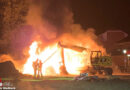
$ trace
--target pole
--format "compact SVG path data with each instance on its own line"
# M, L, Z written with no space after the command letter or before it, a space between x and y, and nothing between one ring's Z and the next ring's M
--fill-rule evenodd
M127 72L127 61L128 63L127 58L126 54L124 54L124 58L125 68L125 72Z
M68 73L65 66L64 53L64 49L65 48L61 47L61 52L62 64L60 68L61 74L68 74Z

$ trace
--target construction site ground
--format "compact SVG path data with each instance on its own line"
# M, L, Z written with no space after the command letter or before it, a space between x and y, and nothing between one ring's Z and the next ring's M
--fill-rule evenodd
M14 84L12 85L16 87L16 90L130 90L130 75L128 74L124 74L120 75L106 76L98 76L98 79L94 80L95 79L83 80L75 80L75 76L55 76L51 77L53 76L48 77L50 76L46 76L44 77L39 79L35 79L29 76L27 78L27 76L23 78L23 77L19 79L15 80L16 79L6 78L2 78L3 83L4 82L9 81Z

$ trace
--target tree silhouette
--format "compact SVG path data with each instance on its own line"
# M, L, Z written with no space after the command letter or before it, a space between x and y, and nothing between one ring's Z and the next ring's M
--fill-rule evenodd
M29 0L0 0L0 40L3 40L0 42L0 46L2 49L2 51L9 48L6 47L9 47L10 41L10 34L12 34L13 30L14 30L22 25L24 25L26 21L25 18L27 14L29 7L28 9L29 4L28 6L29 3L27 1Z

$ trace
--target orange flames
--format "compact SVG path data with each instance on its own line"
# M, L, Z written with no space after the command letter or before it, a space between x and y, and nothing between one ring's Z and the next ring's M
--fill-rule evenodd
M34 71L33 70L32 64L34 60L35 62L37 58L38 59L42 61L43 62L42 71L43 75L60 75L60 67L62 64L61 49L58 45L57 43L53 44L54 45L49 46L43 50L42 51L40 47L39 46L40 42L34 41L30 47L29 54L30 55L25 65L24 66L23 73L25 74L29 74L33 75ZM66 69L69 74L75 75L79 74L81 69L83 69L88 63L88 65L90 64L88 55L89 53L85 51L81 52L78 52L70 49L64 48L64 55L65 65Z

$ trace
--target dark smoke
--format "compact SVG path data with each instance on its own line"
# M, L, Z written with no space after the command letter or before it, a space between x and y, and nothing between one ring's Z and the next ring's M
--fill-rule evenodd
M46 20L51 24L57 27L58 28L63 29L64 25L64 20L67 15L66 10L65 12L65 8L67 8L67 1L59 0L45 0L45 4L47 5L43 6L43 12L44 10L43 14L43 18L45 18L45 20Z
M51 31L57 32L57 36L58 35L62 33L64 29L65 19L67 18L64 18L68 15L67 10L68 8L69 10L69 0L34 0L33 3L35 3L36 6L40 8L41 13L41 17L44 23L46 23L46 26L51 26L54 28L50 30L53 30Z

